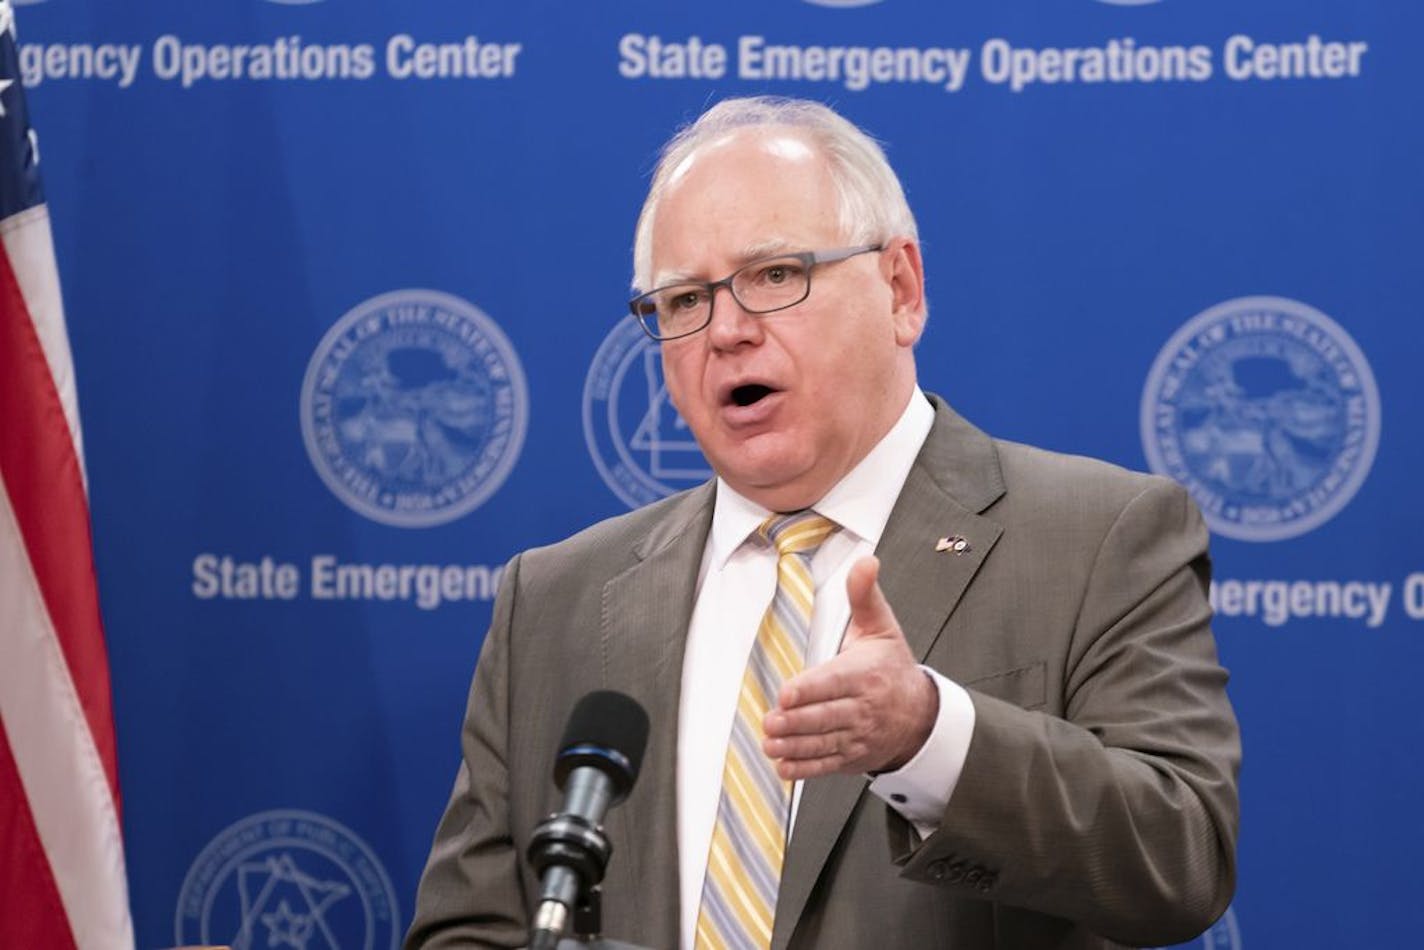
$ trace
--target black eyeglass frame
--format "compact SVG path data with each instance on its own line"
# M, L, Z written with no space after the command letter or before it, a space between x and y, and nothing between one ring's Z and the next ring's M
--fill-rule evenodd
M798 305L809 297L811 286L811 275L816 265L836 263L861 254L883 251L886 245L882 243L812 251L774 254L748 262L723 279L709 282L680 281L650 290L631 299L627 307L645 333L657 343L684 338L700 332L710 325L715 307L717 290L725 287L739 306L747 313L762 314L777 312ZM804 294L796 300L765 309L756 309L746 306L737 295L734 282L744 271L777 260L798 260L806 271L806 285ZM670 336L659 335L649 325L649 319L656 320L656 305L651 301L654 296L676 287L695 287L705 289L709 303L705 321L693 329Z

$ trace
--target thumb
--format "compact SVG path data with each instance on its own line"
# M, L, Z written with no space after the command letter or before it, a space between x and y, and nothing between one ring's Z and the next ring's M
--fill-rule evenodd
M892 635L898 631L898 625L890 606L878 584L879 562L875 556L866 556L853 564L847 577L846 586L851 615L843 643L843 648L858 640L876 636Z

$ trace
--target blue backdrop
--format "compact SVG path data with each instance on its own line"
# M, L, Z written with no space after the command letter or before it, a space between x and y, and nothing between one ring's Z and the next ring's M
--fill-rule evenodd
M50 201L80 387L101 591L114 683L130 881L140 946L203 942L389 948L408 922L416 882L454 771L463 702L501 566L510 555L704 478L707 470L661 393L655 356L623 317L633 224L659 143L719 96L769 92L826 100L885 141L921 223L933 313L919 356L923 383L993 434L1166 472L1189 484L1214 526L1216 628L1245 740L1240 884L1234 909L1197 946L1324 947L1409 945L1424 928L1416 893L1423 728L1411 690L1424 654L1421 477L1424 90L1417 47L1424 15L1416 4L1314 0L723 1L715 4L302 0L41 1L19 10L22 54Z

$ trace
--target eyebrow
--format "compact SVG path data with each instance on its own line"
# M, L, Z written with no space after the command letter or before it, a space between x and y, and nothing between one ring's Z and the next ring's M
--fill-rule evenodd
M771 239L744 246L733 258L735 264L733 271L754 261L793 251L793 245L782 239ZM707 279L690 272L671 270L658 272L652 282L654 288L683 283L700 283Z

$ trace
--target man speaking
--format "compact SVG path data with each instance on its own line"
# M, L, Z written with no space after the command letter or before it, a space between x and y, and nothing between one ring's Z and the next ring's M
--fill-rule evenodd
M642 703L653 722L641 779L604 825L614 850L603 892L604 933L653 948L1090 948L1171 944L1196 936L1224 911L1234 890L1239 738L1209 626L1207 532L1186 493L1170 481L989 438L917 386L914 348L928 316L916 226L896 177L876 143L827 107L798 100L734 99L715 106L667 144L637 226L633 314L660 344L668 393L718 476L714 481L515 558L506 571L469 697L461 765L423 877L407 947L523 946L539 885L523 856L532 828L558 804L548 771L569 708L588 690L617 689Z

